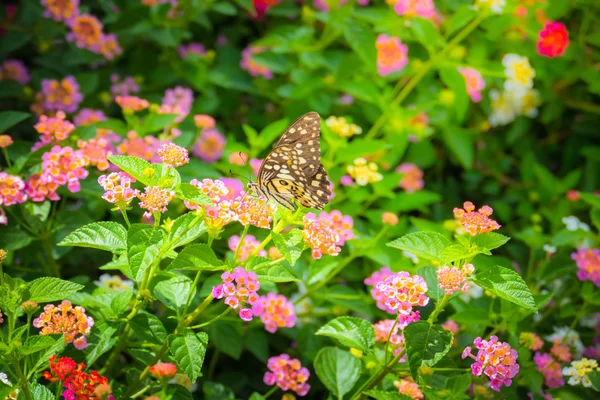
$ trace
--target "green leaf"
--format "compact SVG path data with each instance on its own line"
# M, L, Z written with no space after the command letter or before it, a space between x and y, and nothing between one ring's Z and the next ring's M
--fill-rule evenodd
M587 375L590 380L592 384L592 388L596 391L600 391L600 372L598 371L592 371Z
M167 241L170 245L169 250L171 250L191 242L195 240L206 232L206 226L199 216L194 213L189 212L181 216L175 220L168 234Z
M437 302L443 297L445 293L443 289L439 287L439 284L437 276L437 268L430 266L425 266L417 269L416 274L424 278L427 284L428 289L427 294L428 296Z
M36 335L38 336L31 336L27 337L23 345L18 347L19 354L25 355L32 354L42 350L44 350L56 344L57 340L62 340L62 337L57 335L46 335L42 336Z
M435 365L451 348L453 341L453 334L438 325L431 325L425 321L418 321L408 325L404 330L404 334L406 342L406 350L409 364L412 376L416 381L418 374L418 369L423 365L431 367Z
M454 394L465 394L471 384L471 374L462 374L460 375L456 375L451 377L446 380L445 384L445 388L449 390ZM464 398L468 398L465 395Z
M470 259L481 252L476 248L470 250L466 248L460 244L453 244L453 245L446 247L442 252L441 256L440 256L442 264L448 264L455 261L462 260L466 260Z
M476 284L502 298L525 308L537 314L535 302L527 285L518 273L507 268L499 266L494 266L483 271L477 271L473 280Z
M412 397L406 395L401 393L395 392L386 391L378 390L370 390L363 393L377 400L412 400Z
M375 344L375 332L371 323L360 318L344 316L345 317L339 317L327 323L316 332L316 335L327 336L335 339L343 345L363 351L366 351Z
M111 155L107 157L109 161L134 178L145 186L152 186L154 176L151 174L145 175L143 171L150 171L147 169L153 170L152 165L147 161L137 157L129 156L123 156Z
M157 344L163 344L167 338L167 331L159 318L152 314L145 311L140 311L131 319L130 324L131 328L141 341Z
M173 124L178 116L177 114L160 114L150 113L144 120L140 129L140 134L146 134L158 132L163 130L164 128Z
M426 48L431 52L438 46L440 46L442 42L441 37L438 30L429 19L419 18L412 18L411 21L410 27L416 39Z
M374 32L370 25L362 21L356 20L347 20L344 26L343 34L348 44L357 54L363 61L368 70L375 70L377 54L375 45L376 39Z
M32 115L31 114L22 112L14 111L5 111L0 113L0 134L4 133L9 129L28 118Z
M114 316L118 318L121 314L125 312L129 304L133 297L133 288L129 288L124 291L117 294L111 301L110 308Z
M593 224L595 225L596 229L600 231L600 208L595 208L595 207L590 210L590 218Z
M106 324L101 325L97 323L92 330L91 337L88 338L89 346L84 351L86 358L86 365L90 366L94 363L104 354L113 348L118 340L118 336L115 336L117 329Z
M290 267L282 265L281 263L272 265L273 260L263 257L257 256L252 259L246 266L247 270L256 272L260 281L266 280L273 282L281 282L300 281L292 272Z
M349 392L360 377L362 362L348 352L335 347L324 347L318 353L314 361L314 367L317 375L326 388L335 395L339 399L343 398L344 394Z
M286 129L289 125L289 120L287 118L272 122L263 129L260 134L254 137L254 141L250 142L250 144L254 150L258 153L269 146L273 141L277 140Z
M463 167L464 169L469 170L471 169L474 161L474 155L475 151L473 139L469 133L458 129L444 129L442 132L442 137L445 143ZM463 118L466 112L468 104L465 93L465 100L462 100L462 97L457 96L455 101L457 104L455 108L456 112L461 112L460 117ZM462 82L464 86L464 80Z
M121 224L114 222L103 222L105 221L88 224L72 232L61 241L57 246L69 246L86 247L109 251L115 254L120 254L125 251L127 244L127 232Z
M391 242L387 243L388 246L392 247L412 253L419 257L430 260L441 262L441 255L444 249L452 244L452 242L440 233L429 231L422 231L407 234Z
M217 257L211 247L206 244L193 244L184 248L168 266L167 270L188 270L195 271L204 270L211 271L224 270L225 268L222 263Z
M445 20L447 27L446 31L446 35L449 36L460 29L467 24L477 15L477 11L465 4L458 7L456 11L450 16L450 18Z
M304 244L302 231L299 229L294 229L283 235L272 231L273 242L281 254L282 254L292 267L293 267L302 253Z
M459 323L472 325L474 324L483 325L487 325L489 322L489 312L485 310L478 308L471 308L473 307L459 311L451 316L450 319L454 320Z
M208 343L208 336L203 331L196 334L192 330L187 330L184 334L172 335L168 335L168 344L170 352L178 367L182 371L194 382L202 375L201 371Z
M493 249L497 248L503 245L509 241L511 238L494 232L490 232L488 233L479 234L471 238L473 244L477 246L484 254L490 254L489 251Z
M38 383L34 381L35 382L29 382L28 385L29 391L33 399L38 400L54 400L56 395L45 386Z
M206 381L203 386L202 389L204 397L204 400L234 400L235 396L233 392L228 388L222 384L214 382Z
M600 196L594 193L579 192L581 199L592 206L598 208L600 208Z
M242 350L243 337L240 324L222 320L218 320L207 327L207 329L212 341L219 350L224 353L237 360L239 360Z
M145 275L146 271L159 255L160 250L163 240L162 229L143 224L132 224L127 233L127 255L133 278L136 282L140 283Z
M66 346L64 338L64 335L60 335L51 346L46 348L45 352L37 357L37 361L31 370L38 370L47 369L43 367L49 365L48 359L53 355L58 354L62 352Z
M192 280L185 276L176 276L166 280L158 282L154 289L154 294L160 302L161 302L168 308L175 311L179 314L185 307L187 305L188 299L193 297L196 289L192 284Z
M209 197L205 194L197 187L189 183L182 182L175 188L176 196L181 200L185 200L198 205L203 205L212 206L213 204Z
M73 282L67 281L52 277L43 277L31 281L28 285L30 296L28 300L38 303L45 303L59 300L63 300L70 295L79 291L84 288L84 286Z

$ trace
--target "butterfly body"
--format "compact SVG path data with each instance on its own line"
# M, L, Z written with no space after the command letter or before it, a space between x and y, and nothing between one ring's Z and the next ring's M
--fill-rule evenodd
M310 112L301 116L288 127L261 165L258 175L258 181L250 183L249 187L268 199L272 199L287 208L292 210L296 209L292 200L297 200L302 206L322 209L329 201L331 194L329 179L320 161L320 116L315 112Z

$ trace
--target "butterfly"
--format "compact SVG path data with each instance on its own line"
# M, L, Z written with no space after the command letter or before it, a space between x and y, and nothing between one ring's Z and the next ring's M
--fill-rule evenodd
M330 182L326 172L320 161L320 115L315 112L310 112L301 116L288 127L274 147L264 160L259 170L257 182L250 182L248 186L260 195L273 200L291 210L296 210L292 199L296 199L303 207L310 207L322 210L329 201L331 195Z

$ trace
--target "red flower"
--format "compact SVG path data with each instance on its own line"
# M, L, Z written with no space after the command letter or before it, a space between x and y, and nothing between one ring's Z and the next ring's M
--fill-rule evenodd
M253 0L253 3L255 10L257 18L262 18L265 14L267 10L275 5L281 1L279 0Z
M569 44L568 32L566 29L565 25L560 22L548 22L539 33L537 45L538 54L552 58L562 55Z
M150 372L155 378L160 379L169 379L173 377L177 372L177 368L174 364L170 363L159 363L150 367Z
M60 357L56 362L56 355L54 355L49 358L50 364L50 368L51 372L47 371L43 371L43 376L48 380L52 382L59 381L64 381L76 371L80 371L85 368L85 364L76 364L72 358L66 357Z

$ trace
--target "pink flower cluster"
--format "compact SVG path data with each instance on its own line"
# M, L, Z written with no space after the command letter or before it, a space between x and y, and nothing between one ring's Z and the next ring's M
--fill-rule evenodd
M190 113L194 99L193 92L191 89L182 87L183 86L178 86L172 89L167 89L162 100L162 104L173 107L178 107L180 111L179 110L179 115L176 119L175 122L179 123Z
M69 20L75 16L79 15L79 0L41 0L41 5L45 8L44 13L44 17L53 19L58 22L65 21Z
M189 54L196 54L202 56L206 55L206 50L205 46L201 43L190 43L188 44L179 46L178 51L179 56L183 59L185 59L188 55Z
M377 38L375 46L377 50L377 66L379 75L384 76L388 75L394 72L402 70L408 62L408 47L398 38L384 34L380 34Z
M304 228L302 231L305 243L311 247L313 260L321 258L323 254L336 256L341 250L338 244L341 241L339 235L333 227L331 223L328 219L322 220L318 218L312 212L303 217Z
M215 128L216 124L216 123L215 119L211 116L206 114L198 114L194 116L194 122L197 128L202 129L210 129Z
M114 172L107 175L103 175L98 178L98 182L105 191L102 197L108 202L122 206L127 205L132 199L138 195L138 191L131 188L131 183L135 182L135 179L123 172Z
M116 96L115 101L123 110L127 110L133 112L141 111L149 107L150 103L146 100L135 96L127 95L129 96Z
M380 301L386 308L387 313L397 313L398 323L400 329L404 329L407 325L420 319L419 311L413 311L413 307L418 306L424 306L428 304L429 298L426 294L428 287L424 279L418 275L411 276L409 272L403 271L402 272L391 274L386 277L375 285L378 291L379 297L375 299L379 305Z
M240 236L234 235L229 238L228 243L229 248L235 253L237 252L237 261L243 262L257 249L260 243L254 236L250 235L246 235L240 243ZM267 255L266 250L262 249L256 254L263 257Z
M167 142L162 145L158 150L158 155L163 163L164 163L169 167L178 167L183 165L189 163L189 158L187 149L186 149L171 142Z
M31 151L34 151L46 145L52 144L53 145L58 145L62 141L68 138L71 133L76 127L70 121L66 120L66 114L62 111L58 111L55 117L49 117L45 115L40 115L38 123L33 126L40 135L40 141L34 144Z
M454 208L453 212L456 219L463 224L466 231L472 236L482 233L491 232L500 228L501 226L496 221L489 218L493 212L492 208L486 205L482 206L478 211L474 211L475 207L472 202L466 201L463 205L464 209Z
M110 166L110 164L107 157L113 154L113 147L109 139L105 137L100 136L86 140L78 140L77 145L85 157L86 165L91 165L96 167L100 171L107 170Z
M110 78L111 82L111 93L113 97L120 96L128 96L132 94L139 93L140 87L134 78L130 76L125 76L122 80L118 74L111 74Z
M406 379L402 379L399 381L395 381L393 385L397 387L399 393L409 397L410 398L415 400L419 400L424 399L424 395L420 389L418 384L414 382L413 378L408 378Z
M476 102L480 102L482 98L481 92L485 87L485 82L482 77L480 72L472 68L463 68L459 67L458 70L465 80L467 92L472 101Z
M154 162L159 160L157 156L158 149L160 145L160 141L156 137L148 135L140 138L134 130L127 133L127 137L118 145L117 149L121 154L138 157L150 161Z
M296 316L293 303L284 296L276 293L269 293L265 296L261 296L252 306L252 311L255 316L259 316L261 320L264 324L267 331L274 333L280 328L290 328L294 326L296 321Z
M0 80L13 80L23 85L27 84L31 78L29 73L25 65L22 61L10 59L5 61L0 67Z
M325 212L320 212L318 219L329 223L333 231L339 236L339 240L335 243L339 246L343 246L347 240L352 239L356 237L353 231L354 222L352 216L345 216L338 210L334 210L329 213Z
M491 336L489 341L483 340L479 337L474 340L474 345L478 350L476 357L471 352L471 346L466 347L462 354L462 358L470 357L476 361L471 366L473 375L479 376L483 373L490 378L490 387L496 391L500 391L501 386L510 386L514 377L519 371L519 364L516 362L518 357L516 350L512 349L508 343L504 342L500 342L496 336Z
M281 354L281 355L269 358L267 365L269 371L265 373L263 380L265 384L270 386L277 385L281 390L285 391L290 390L295 392L300 396L305 396L311 388L307 382L310 376L310 373L307 368L303 367L298 359L293 359L287 354Z
M541 338L536 334L532 332L522 332L519 337L519 343L525 347L531 350L536 351L543 347L543 342Z
M65 343L72 343L79 351L87 347L87 342L86 337L90 332L91 328L94 324L93 318L86 315L85 309L79 306L73 307L69 301L65 300L57 306L52 304L48 304L44 307L44 311L33 322L33 326L37 328L41 328L40 335L57 334L65 334Z
M85 108L80 110L78 114L73 117L74 124L77 126L85 126L90 125L97 122L106 120L107 118L102 110L98 110L87 108Z
M392 350L396 356L404 349L405 341L403 332L399 332L400 328L398 324L395 320L382 320L372 325L375 331L375 341L383 343L389 342ZM406 354L398 361L401 362L406 362Z
M455 267L443 266L437 270L438 286L442 289L444 289L446 294L450 295L455 292L458 291L466 292L469 287L467 280L467 276L473 273L475 269L472 264L464 264L461 268Z
M219 160L222 156L226 143L226 139L215 127L209 128L210 124L209 121L200 121L195 118L196 125L198 126L198 122L202 122L202 131L195 143L192 150L195 157L196 157L207 163L213 163Z
M571 258L576 262L578 269L577 276L581 281L590 280L598 287L600 287L600 249L586 249L582 248L571 254Z
M28 197L24 190L26 185L20 177L11 175L5 172L0 172L0 224L6 225L8 221L2 206L10 206L16 204L24 203Z
M144 218L149 218L155 213L163 213L167 211L167 205L172 201L175 196L175 192L173 190L165 189L155 186L146 186L144 193L138 192L137 196L141 201L139 204L140 208L147 210L144 214Z
M251 271L247 272L243 267L237 267L231 272L225 271L221 276L223 283L212 288L212 296L216 299L225 298L225 304L234 309L239 309L239 315L242 320L247 321L251 321L253 317L253 313L251 308L244 307L247 303L252 306L260 299L256 292L260 289L260 285L257 279L256 273Z
M394 10L396 14L408 17L419 17L427 19L435 19L437 12L433 0L395 0Z
M252 57L254 54L258 54L268 50L266 47L249 45L242 52L240 65L242 69L248 71L251 76L256 77L261 76L267 79L273 78L273 72L267 67L255 61Z
M379 271L375 271L372 275L364 280L364 284L367 285L372 286L371 291L371 295L376 301L377 307L384 311L388 311L388 308L385 304L385 298L381 292L378 288L378 284L384 280L384 279L393 274L391 270L387 267L382 267Z
M563 55L566 49L569 45L569 34L564 24L560 22L548 22L539 33L537 44L537 50L539 54L551 58L557 57Z
M112 60L117 56L122 54L122 49L119 44L117 38L114 34L107 34L103 32L103 25L95 16L88 14L81 14L65 20L65 23L70 30L67 36L67 40L73 42L77 47L88 50L94 53L101 55L107 59Z
M41 94L43 99L42 104L43 108L48 111L58 111L58 110L71 113L76 111L79 105L83 100L83 95L81 94L79 85L73 76L68 76L61 80L44 79L41 83L42 90Z
M559 362L554 359L549 353L542 353L536 352L533 359L537 369L541 372L544 378L544 383L550 388L556 388L564 385L565 383L563 378L562 369Z
M397 167L395 171L400 174L402 174L402 177L400 181L398 186L403 189L408 193L411 193L420 190L424 187L423 172L418 166L412 163L404 163Z
M270 203L265 198L261 197L256 198L248 195L244 192L240 192L242 193L232 201L230 203L230 208L235 214L234 219L243 225L252 225L260 228L269 229L273 216L277 210L277 205Z

